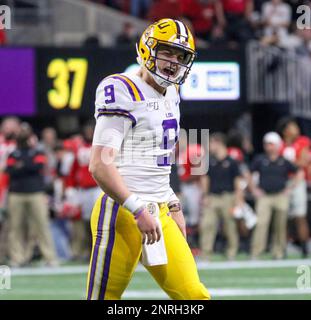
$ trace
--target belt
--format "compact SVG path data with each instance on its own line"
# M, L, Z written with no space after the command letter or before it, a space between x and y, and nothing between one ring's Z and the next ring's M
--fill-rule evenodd
M163 207L167 206L167 202L159 202L158 205L160 209L165 208Z
M271 192L269 192L265 191L266 196L267 195L271 195L271 196L280 194L280 192L281 194L283 190L279 190L281 191Z

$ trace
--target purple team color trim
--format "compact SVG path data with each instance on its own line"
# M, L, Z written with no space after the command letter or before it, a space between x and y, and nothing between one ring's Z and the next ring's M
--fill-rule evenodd
M139 219L139 218L143 212L145 208L141 208L138 212L135 213L134 217L136 220Z
M0 116L11 115L27 116L34 115L36 111L35 82L35 49L31 48L0 48L0 79L1 83L0 90Z
M127 86L128 90L130 93L133 101L137 101L136 100L133 90L129 84L122 78L118 76L112 76L113 79L117 79L120 80Z
M92 262L90 280L88 294L87 300L91 300L92 293L94 284L94 280L98 255L99 248L102 236L102 229L104 220L105 212L105 208L108 196L109 195L105 194L102 199L101 206L98 223L97 230L96 242L93 255L92 258Z
M98 118L103 115L110 116L116 115L123 116L130 118L130 119L133 123L132 127L136 126L137 121L136 120L134 116L128 111L123 109L118 108L114 109L101 109L103 108L99 109L98 110L99 113L97 117Z
M110 223L109 237L105 260L103 275L101 282L101 286L99 298L101 300L103 300L105 295L108 279L110 267L111 259L112 252L115 239L115 230L116 218L119 207L119 206L120 205L115 202L113 207L111 220Z
M134 81L128 78L127 76L123 75L122 76L124 77L133 83L133 84L137 90L139 94L141 100L144 101L145 99L142 93L138 87L134 82Z

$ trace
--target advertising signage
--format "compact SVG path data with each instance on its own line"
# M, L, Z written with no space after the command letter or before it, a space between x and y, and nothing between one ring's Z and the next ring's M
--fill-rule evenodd
M0 116L11 114L29 116L40 115L38 116L69 114L73 113L90 116L94 113L94 104L96 88L101 80L112 73L120 73L130 70L134 73L139 65L135 65L136 53L134 49L118 49L111 48L107 49L51 48L1 48L0 53ZM228 106L241 101L244 95L243 84L243 60L237 52L224 51L220 53L212 50L199 51L198 57L185 84L181 86L180 91L183 111L190 109L191 113L200 112L216 105L222 104Z

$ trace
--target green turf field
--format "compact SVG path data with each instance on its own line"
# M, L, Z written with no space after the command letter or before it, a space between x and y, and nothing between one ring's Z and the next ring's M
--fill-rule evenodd
M296 269L300 265L307 265L310 277L311 269L311 260L293 260L273 261L266 260L262 261L248 261L226 262L222 261L209 263L203 262L198 262L199 271L202 281L209 289L214 300L231 299L305 299L311 300L311 289L307 273L304 283L310 288L302 289L297 289L296 283L299 276ZM0 299L84 299L87 266L72 266L68 265L55 268L40 268L36 267L13 270L11 280L11 290L0 290ZM124 295L124 299L167 299L167 297L157 285L148 273L140 266L139 266L131 282Z

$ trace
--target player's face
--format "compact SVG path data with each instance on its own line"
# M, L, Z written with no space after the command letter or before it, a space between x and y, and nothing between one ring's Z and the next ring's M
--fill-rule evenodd
M181 65L186 65L189 61L189 54L184 51L184 50L165 45L160 45L157 52L157 66L160 72L165 76L172 79L176 78L180 71L182 67Z

